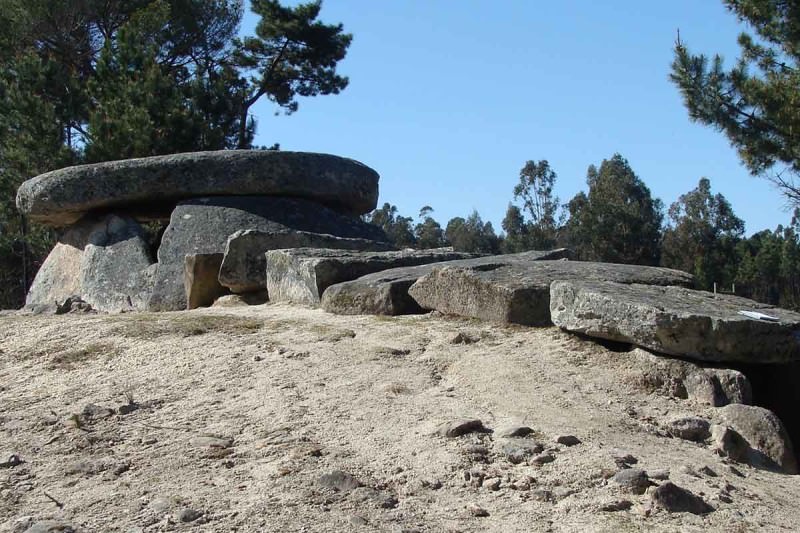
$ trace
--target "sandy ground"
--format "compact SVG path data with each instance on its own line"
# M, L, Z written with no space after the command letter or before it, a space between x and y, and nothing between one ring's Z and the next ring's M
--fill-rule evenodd
M667 420L678 415L712 416L712 408L671 397L647 382L631 353L611 350L552 328L505 327L429 315L393 318L335 316L317 310L279 305L155 314L34 316L0 316L0 463L0 532L22 531L45 520L87 532L226 531L394 531L398 532L479 531L800 531L800 478L727 463L706 445L668 437L662 428ZM707 514L671 513L651 505L649 494L631 494L611 480L625 454L636 458L636 466L698 494L716 510ZM556 460L543 464L509 461L498 429L519 424L535 429L526 441L541 443ZM462 418L478 418L495 433L471 433L452 439L436 434L438 425ZM574 435L582 441L572 447L554 443L558 435ZM628 510L609 511L602 508L618 500L632 503ZM101 408L85 415L88 403Z

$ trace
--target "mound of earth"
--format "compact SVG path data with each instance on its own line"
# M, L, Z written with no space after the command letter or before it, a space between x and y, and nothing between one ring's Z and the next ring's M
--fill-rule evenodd
M281 303L246 307L116 315L0 316L0 532L45 531L113 532L200 531L416 531L420 532L537 531L770 531L799 529L800 478L740 462L731 452L745 438L724 429L720 409L681 393L668 369L693 363L657 364L652 354L620 344L601 345L555 328L524 328L428 315L399 317L341 316ZM723 432L729 436L726 447L713 440Z

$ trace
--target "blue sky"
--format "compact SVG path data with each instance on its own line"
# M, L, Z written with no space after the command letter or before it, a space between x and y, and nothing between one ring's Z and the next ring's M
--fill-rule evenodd
M709 177L714 192L722 192L746 224L748 234L791 221L782 196L765 180L748 175L722 133L690 121L676 88L667 80L677 28L692 51L721 52L729 65L737 56L736 36L743 28L718 0L673 0L669 2L546 0L325 0L320 19L327 23L341 23L355 38L338 72L351 78L349 87L339 95L300 99L300 110L291 116L275 116L276 107L264 100L252 110L258 122L257 144L280 143L282 149L331 153L357 159L380 172L380 201L397 205L402 215L416 217L421 206L431 205L440 224L476 209L498 231L520 171L526 160L547 159L558 175L556 192L564 203L585 187L586 168L618 152L628 159L633 170L667 206L695 186L701 177ZM248 11L241 31L252 34L257 18Z

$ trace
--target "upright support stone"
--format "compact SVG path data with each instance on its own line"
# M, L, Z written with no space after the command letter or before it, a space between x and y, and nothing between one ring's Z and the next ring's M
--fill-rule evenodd
M223 253L229 236L239 230L252 229L267 232L290 232L296 230L334 235L340 237L385 240L385 236L380 228L368 224L356 218L340 214L318 204L306 200L265 196L237 197L222 197L200 198L183 202L176 207L163 237L158 253L158 267L154 289L148 308L152 311L168 311L185 309L187 304L184 286L184 259L186 255L214 253Z
M185 262L184 285L187 304L186 308L190 310L200 307L207 307L212 305L216 299L229 293L228 289L219 283L218 277L223 257L223 253L214 253L210 254L193 254L185 256Z
M73 295L78 295L96 310L110 312L143 310L150 296L153 280L153 267L148 246L142 228L130 218L113 215L98 218L89 217L74 225L64 233L38 272L26 299L26 305L30 307L51 305Z

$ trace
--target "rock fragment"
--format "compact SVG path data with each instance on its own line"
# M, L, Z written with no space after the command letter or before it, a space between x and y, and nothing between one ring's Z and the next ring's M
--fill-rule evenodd
M773 413L765 408L738 404L731 404L719 409L719 415L724 424L732 428L745 439L752 449L748 456L748 462L756 466L769 467L770 463L788 474L798 474L798 466L791 440L780 419Z
M347 492L360 487L363 485L357 478L350 474L339 470L334 470L319 477L318 482L321 486L341 492Z
M436 431L438 435L448 438L453 438L474 432L487 432L488 430L484 426L481 420L477 419L458 419L453 421L440 424Z
M184 287L186 298L186 309L195 309L199 307L207 307L211 305L220 297L228 294L228 290L219 283L218 279L220 267L223 257L222 253L212 253L208 254L186 254L184 264Z
M612 481L625 490L634 494L644 494L648 487L652 484L644 470L631 468L622 470L617 473L612 477Z
M686 440L697 442L702 442L711 437L710 426L710 422L702 418L689 416L690 417L681 417L671 420L668 424L667 430L672 436Z
M706 514L715 510L701 498L686 489L680 487L671 482L667 481L654 489L651 494L651 501L657 506L669 512L686 512L697 515Z

